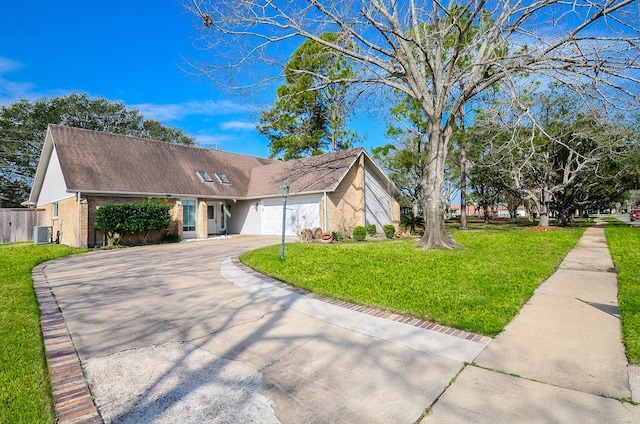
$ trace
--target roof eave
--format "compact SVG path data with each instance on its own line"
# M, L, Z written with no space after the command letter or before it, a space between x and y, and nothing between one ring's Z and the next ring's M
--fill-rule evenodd
M45 175L50 162L54 147L53 138L49 125L47 131L41 152L40 157L34 178L34 181L29 195L28 202L30 203L37 204L44 180Z

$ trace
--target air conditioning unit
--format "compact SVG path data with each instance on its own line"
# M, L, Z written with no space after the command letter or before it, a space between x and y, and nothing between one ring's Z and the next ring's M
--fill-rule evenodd
M34 232L33 237L35 245L44 244L50 244L52 240L52 234L53 230L52 226L34 226Z

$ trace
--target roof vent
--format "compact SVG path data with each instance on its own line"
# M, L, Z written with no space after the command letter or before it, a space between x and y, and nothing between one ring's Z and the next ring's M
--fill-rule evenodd
M209 183L214 181L212 179L206 171L196 171L196 173L203 182L206 182Z
M225 174L219 173L215 173L215 175L221 184L229 185L231 184L229 180Z

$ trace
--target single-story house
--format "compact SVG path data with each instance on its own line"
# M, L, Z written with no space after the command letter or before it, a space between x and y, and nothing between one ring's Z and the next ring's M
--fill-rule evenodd
M273 160L190 146L57 125L49 125L29 201L46 211L46 220L61 243L77 246L101 246L105 237L94 225L97 209L104 204L142 201L149 198L163 198L172 204L170 232L185 238L205 238L210 235L227 233L265 235L282 234L283 201L280 187L290 185L286 213L286 234L297 235L302 229L319 227L325 231L348 231L357 225L376 224L379 232L384 224L399 224L398 190L382 169L362 147L290 161Z

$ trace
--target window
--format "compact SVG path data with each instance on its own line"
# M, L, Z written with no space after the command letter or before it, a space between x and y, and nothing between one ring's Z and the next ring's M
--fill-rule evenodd
M53 204L52 202L52 218L57 218L58 216L58 202L54 202Z
M214 181L212 179L206 171L196 171L196 173L203 182L206 182L209 183Z
M196 200L182 200L183 210L183 231L196 231Z
M226 175L221 173L215 173L215 175L221 184L223 184L227 185L231 184Z

